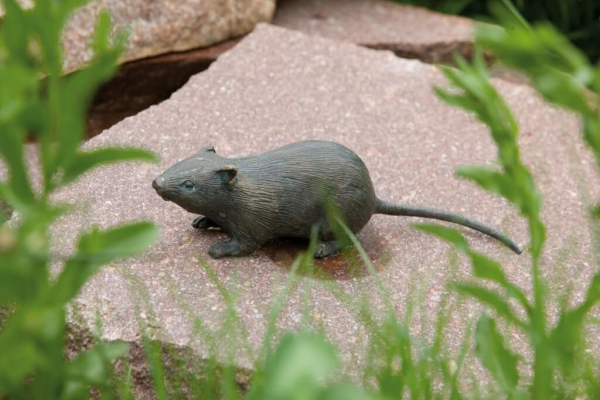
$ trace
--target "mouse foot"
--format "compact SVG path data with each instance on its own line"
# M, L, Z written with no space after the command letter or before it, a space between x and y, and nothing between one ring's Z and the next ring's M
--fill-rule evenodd
M315 258L322 258L337 254L339 251L339 245L337 241L333 240L331 241L323 242L319 242L316 247L314 255Z
M245 244L244 246L235 238L228 242L219 242L212 246L208 253L212 258L218 259L224 257L234 257L247 255L253 253L256 249L256 247Z

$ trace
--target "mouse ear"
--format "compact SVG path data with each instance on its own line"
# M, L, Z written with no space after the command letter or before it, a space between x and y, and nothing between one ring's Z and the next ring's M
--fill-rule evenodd
M198 153L204 153L209 152L216 153L214 146L210 145L205 145L207 146L202 147Z
M232 185L235 184L236 180L237 173L238 171L236 167L232 165L227 165L220 168L216 171L217 175L220 177L224 184L228 185Z

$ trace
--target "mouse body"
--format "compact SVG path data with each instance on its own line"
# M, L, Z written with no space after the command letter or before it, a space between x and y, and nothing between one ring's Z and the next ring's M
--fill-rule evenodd
M412 207L390 203L377 198L369 173L363 161L353 151L336 142L311 140L293 143L258 155L233 159L222 158L212 146L206 146L194 155L174 165L153 180L152 186L164 200L172 201L191 213L200 215L193 220L192 225L195 229L221 228L232 236L230 241L216 243L208 253L214 258L249 255L264 244L279 237L309 238L314 226L318 231L315 257L320 258L338 253L340 247L328 220L326 203L334 204L338 214L352 232L357 234L375 213L431 218L457 223L477 230L499 240L519 254L521 250L505 235L474 220L456 214L424 207Z

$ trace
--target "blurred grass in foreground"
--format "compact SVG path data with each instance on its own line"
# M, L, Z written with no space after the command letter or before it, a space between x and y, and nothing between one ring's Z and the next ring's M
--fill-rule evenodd
M507 7L513 7L523 16L524 20L534 23L548 23L554 25L564 37L572 42L594 62L600 60L600 47L598 43L600 36L600 3L596 0L513 0L499 0L494 2L494 8ZM461 15L492 23L505 23L506 21L489 9L487 1L475 0L392 0L398 3L409 4L426 8L443 13Z
M139 149L111 148L82 151L79 147L84 134L85 114L95 90L116 71L116 63L125 43L124 36L119 36L113 45L109 39L110 21L108 14L102 14L98 20L92 46L95 56L86 69L68 76L62 76L62 59L60 45L60 34L68 14L83 1L37 1L31 10L25 11L13 0L4 0L3 4L6 14L0 25L0 155L9 172L8 180L0 183L0 199L17 212L19 217L14 223L0 225L0 305L3 309L0 334L0 398L21 399L81 399L87 396L90 386L102 387L109 398L108 375L112 360L127 352L127 346L121 343L100 343L71 360L65 358L66 313L64 308L77 294L86 281L102 266L116 259L134 255L144 250L158 238L157 229L151 223L141 222L102 231L95 228L81 234L75 253L64 262L60 274L51 277L50 266L55 261L49 251L50 226L70 208L67 204L56 205L49 201L51 194L70 183L94 167L111 162L155 159L152 154ZM39 185L33 185L26 158L26 137L31 134L37 139L41 176Z
M448 103L473 113L488 127L498 149L500 170L477 167L460 168L459 176L472 180L484 189L503 196L516 207L529 224L533 299L528 298L524 291L509 281L500 263L472 250L460 231L438 225L422 224L415 227L444 239L471 260L476 283L453 283L454 289L488 308L479 318L472 338L470 328L458 358L454 360L445 353L443 344L446 308L443 304L438 313L436 334L431 344L424 344L412 334L409 327L410 314L401 322L389 302L389 296L357 240L337 218L334 207L328 212L339 238L352 242L372 274L372 278L387 306L383 316L375 316L369 303L328 286L369 332L370 342L363 384L361 389L342 377L333 382L327 379L339 364L332 349L325 339L311 333L287 334L273 352L266 352L266 361L256 364L249 392L240 389L226 398L309 399L483 398L538 399L567 398L600 398L600 359L583 352L588 324L598 324L597 319L589 317L589 312L600 300L600 273L591 280L584 302L571 309L563 309L552 324L547 310L550 297L540 273L542 253L546 235L545 226L540 217L542 200L531 174L521 160L517 140L519 129L511 111L489 81L482 56L478 51L472 66L459 56L456 61L457 69L442 67L451 85L450 89L436 89L439 96ZM584 55L548 23L531 27L510 8L496 8L496 17L512 29L506 30L491 26L482 27L478 33L478 42L494 52L505 63L527 74L535 87L546 100L574 111L584 120L584 139L598 158L600 154L600 128L597 97L600 92L600 68L591 64ZM476 356L493 379L494 384L482 386L479 381L462 375L465 358ZM532 358L516 353L498 326L515 328L526 339L533 354ZM304 255L297 263L313 263ZM295 266L288 279L295 280ZM236 383L231 379L229 394ZM311 363L302 358L311 354ZM270 346L272 338L264 340ZM269 326L275 326L272 318Z
M546 310L549 297L540 273L540 259L545 241L545 227L540 218L541 198L531 174L521 162L517 142L518 126L510 110L489 82L481 57L476 55L473 66L458 57L458 69L442 68L453 88L436 90L445 101L475 114L488 128L498 148L500 170L473 167L460 169L458 174L509 200L529 222L533 299L507 279L501 264L473 251L458 230L434 225L421 225L417 227L444 239L471 260L477 284L458 282L453 288L488 308L477 320L473 334L469 326L459 356L448 354L444 344L445 328L454 303L451 298L443 298L431 342L414 336L409 328L414 304L401 321L393 307L385 286L357 240L331 210L329 218L340 239L353 244L369 271L385 307L377 316L367 299L346 293L330 282L320 283L347 307L369 334L368 350L361 386L344 375L341 358L319 329L308 326L296 333L279 332L276 322L289 297L302 285L304 299L309 299L313 262L314 236L307 253L296 260L283 286L270 307L266 332L252 371L241 372L233 367L235 351L247 351L247 335L236 310L236 291L223 285L207 262L198 261L218 289L227 308L222 325L215 333L194 318L194 334L208 346L208 358L201 360L159 343L150 335L143 337L144 349L154 393L158 399L316 399L347 400L415 398L600 398L600 359L582 352L587 324L599 323L588 314L600 299L600 275L593 278L584 301L573 309L562 311L553 325ZM151 161L152 155L136 149L104 149L85 152L78 147L83 135L84 115L94 90L113 73L123 42L110 45L108 16L100 16L93 46L96 56L87 70L65 77L61 75L60 31L69 12L82 2L37 1L33 10L25 12L12 0L3 1L7 14L0 28L0 153L10 172L9 180L0 184L0 196L20 214L18 222L0 227L0 300L6 320L0 327L0 398L31 399L81 399L93 393L96 398L135 399L132 367L128 365L126 345L101 343L71 360L65 360L65 306L101 265L143 250L156 239L156 228L145 222L105 231L94 230L81 236L76 254L67 260L60 275L50 279L49 226L69 208L49 203L50 194L100 163L134 159ZM596 155L600 156L600 117L597 104L600 91L600 67L592 65L584 55L548 23L530 27L509 8L496 8L495 18L512 27L509 31L490 26L480 29L477 40L507 64L527 73L536 89L549 101L579 114L584 122L584 139ZM38 138L42 175L41 190L34 191L24 162L25 135L33 134ZM528 340L534 359L515 353L497 326L516 328ZM484 386L478 376L465 376L465 359L477 357L495 382ZM112 368L117 357L121 367ZM298 270L310 278L299 278Z

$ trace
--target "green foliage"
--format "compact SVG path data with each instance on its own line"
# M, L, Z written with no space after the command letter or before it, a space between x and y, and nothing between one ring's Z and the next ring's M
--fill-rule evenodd
M497 330L495 321L491 318L484 314L478 321L475 335L476 347L475 352L481 360L483 364L507 394L511 397L515 396L517 392L517 386L519 379L519 374L517 368L518 358L504 345L504 339Z
M154 155L135 149L108 148L85 152L78 148L85 131L85 114L96 88L113 74L124 43L121 35L113 45L109 39L110 20L106 12L99 17L93 42L94 58L85 70L63 77L60 34L68 14L83 1L37 1L32 9L25 11L13 0L4 0L5 16L0 29L0 155L9 172L8 180L0 184L0 199L8 203L19 215L17 220L0 228L0 306L12 308L0 332L0 397L23 398L79 399L86 396L91 386L103 389L104 398L111 398L108 384L108 368L113 359L124 354L128 348L122 344L99 344L67 362L64 354L66 319L65 306L100 267L117 259L137 254L145 249L158 238L158 230L151 223L138 223L102 231L95 229L81 235L75 254L68 258L58 276L51 278L50 265L54 261L49 251L49 229L53 222L68 209L65 205L57 206L50 202L51 193L75 180L90 169L106 163L130 160L154 160ZM33 189L25 155L26 141L29 134L36 139L40 158L41 189Z
M502 290L496 290L480 284L462 283L455 286L458 291L479 301L495 311L497 318L508 322L525 333L534 352L532 381L526 384L531 398L545 399L560 396L566 386L577 393L595 393L600 383L594 373L587 373L580 365L586 365L577 349L582 343L582 328L588 313L599 301L600 272L594 277L584 303L571 310L563 310L554 328L548 328L546 310L549 299L539 272L540 257L545 239L545 228L540 218L541 200L530 173L520 160L517 141L518 127L507 106L488 80L481 54L477 52L472 66L459 56L456 61L458 70L442 66L444 73L454 87L450 90L435 88L438 95L448 103L472 112L488 127L497 146L501 171L472 167L459 169L458 174L475 182L484 189L501 195L514 205L529 222L532 260L533 302L529 301L521 289L509 281L499 263L473 251L458 230L432 225L420 225L416 227L448 242L471 259L475 278L490 282ZM480 42L497 53L502 61L528 74L536 89L549 101L578 113L583 117L586 141L598 156L598 118L596 80L597 71L577 49L550 27L544 24L532 28L509 13L500 15L512 29L504 30L488 26L480 28L478 36ZM496 328L496 320L484 314L478 322L475 338L477 355L508 397L513 398L525 396L518 387L519 377L517 370L518 359L506 345L502 335ZM515 299L526 315L525 321L513 310L514 304L504 299Z
M412 312L410 306L404 321L400 321L387 290L358 240L340 218L335 205L330 203L327 211L330 225L340 243L353 245L370 273L375 287L385 306L382 315L376 315L370 302L353 293L346 293L333 283L323 284L354 316L370 335L362 389L348 383L338 368L340 364L334 348L319 334L305 328L295 334L284 333L277 346L273 348L277 334L276 321L286 301L298 286L297 270L311 271L315 239L314 233L308 252L295 261L284 287L271 305L266 333L247 392L238 386L233 373L220 372L215 356L210 358L203 372L202 395L194 398L263 399L313 399L482 398L477 376L465 390L464 368L474 341L474 354L496 383L484 389L493 398L525 399L576 398L598 398L600 387L597 358L583 355L586 323L600 324L588 314L600 302L600 273L594 277L583 302L571 309L562 309L553 325L547 311L550 300L540 273L541 258L546 237L545 227L541 219L542 201L531 173L521 161L518 140L519 127L509 108L489 81L481 53L477 52L472 66L459 56L456 60L457 69L441 67L450 82L451 88L435 88L438 95L448 103L471 112L488 127L498 150L499 168L466 167L459 170L458 175L472 181L487 191L500 195L512 204L528 222L530 238L531 272L533 280L532 297L510 280L499 262L474 251L459 230L431 224L415 225L418 229L436 236L449 243L471 261L473 281L454 283L453 287L461 294L485 306L488 310L478 318L473 336L469 325L458 358L444 352L444 331L452 309L444 299L437 313L437 324L434 337L430 343L412 334L410 328ZM580 52L547 24L530 28L512 7L495 7L510 29L505 31L489 25L479 31L479 39L502 60L528 74L537 90L549 101L576 112L584 118L585 141L599 155L598 116L599 68L591 65ZM227 306L225 331L244 332L236 327L241 321L235 310L235 294L219 282L215 273L201 260L205 270L220 292ZM508 329L527 339L534 358L515 353L505 335ZM157 393L164 398L163 381L157 387ZM453 3L456 8L464 7L466 1Z
M332 345L324 341L322 337L312 334L305 333L294 335L287 335L282 338L276 350L266 364L265 373L269 378L265 383L264 390L260 398L285 399L296 400L316 398L321 389L319 383L325 380L340 366L340 362Z
M584 138L600 162L600 116L597 96L600 92L600 65L593 66L582 52L575 47L549 24L541 24L533 29L522 27L515 29L498 29L490 27L481 27L478 31L478 39L480 43L501 56L504 63L525 73L530 79L532 84L547 101L568 109L581 115L584 122ZM510 21L510 15L505 15L503 19Z
M377 382L377 390L374 395L383 399L394 399L406 396L413 398L443 398L444 394L453 393L455 398L460 398L457 385L458 375L464 359L464 354L460 356L455 371L450 371L448 356L443 351L443 334L447 321L448 311L446 299L443 300L437 315L436 333L432 343L419 342L412 334L409 326L411 312L409 311L404 321L400 321L388 292L358 239L335 211L335 207L330 205L329 222L336 233L336 240L342 240L353 245L367 268L378 292L386 305L382 323L377 322L371 302L365 298L358 302L349 296L338 293L338 297L356 313L356 318L361 322L371 337L368 352L368 360L363 381L365 387L370 387L372 382ZM436 390L436 381L444 382L447 390ZM413 306L408 304L409 309Z
M533 299L529 299L524 290L512 283L499 262L474 251L459 230L425 223L416 227L447 242L471 261L474 281L453 284L458 293L477 301L489 310L479 317L473 333L469 325L460 353L456 358L445 352L444 331L453 307L445 297L438 311L434 337L429 341L411 334L412 305L401 322L391 301L391 297L357 238L340 219L334 203L327 210L331 226L341 243L352 245L369 271L385 309L378 316L371 302L325 282L321 285L344 304L370 336L362 389L348 382L336 350L317 328L306 326L297 334L279 332L276 323L287 299L302 286L305 300L310 298L310 277L301 286L297 272L312 277L316 231L307 250L294 263L286 281L270 307L262 348L255 355L247 342L248 335L236 310L237 293L226 287L204 259L199 262L227 305L222 325L214 332L195 319L194 330L208 346L209 357L200 364L144 336L145 352L157 398L240 399L354 400L412 398L480 398L477 380L466 390L461 378L474 341L474 353L497 384L485 390L511 398L597 398L600 394L597 359L582 355L586 323L600 324L588 314L600 301L600 273L593 278L583 302L571 309L562 310L553 326L547 311L549 299L539 270L545 241L545 227L540 217L542 203L531 173L522 162L517 141L519 129L511 111L489 81L482 56L477 52L472 66L459 56L456 60L457 69L443 68L452 88L435 88L439 96L450 104L467 110L488 126L498 149L499 169L476 167L461 168L457 174L504 198L516 207L529 224ZM85 131L85 112L97 87L114 73L125 39L109 40L110 20L106 13L99 17L92 46L96 56L86 69L67 76L61 76L62 58L58 39L69 12L83 1L37 1L32 10L24 12L14 0L3 0L7 14L0 27L0 156L9 169L8 181L0 183L0 197L18 212L18 220L0 227L0 313L6 321L0 321L0 398L78 399L87 397L91 388L97 388L102 398L133 399L131 368L124 368L122 377L111 370L112 361L126 353L127 345L99 343L71 360L65 360L66 305L103 265L141 252L155 241L159 233L153 225L142 222L102 231L95 229L82 233L75 252L64 263L57 277L50 274L49 230L53 222L69 208L50 203L51 194L98 165L129 160L153 160L155 156L139 149L111 148L83 151L79 146ZM600 161L600 119L597 96L600 92L600 67L592 65L583 54L548 23L530 28L517 10L535 10L544 19L564 13L560 30L572 30L571 20L594 27L600 7L584 0L579 5L585 12L557 0L544 2L549 10L541 12L540 2L495 3L493 16L511 29L486 26L478 30L478 41L507 64L524 72L545 99L582 116L585 140ZM40 157L41 180L34 190L25 159L25 142L28 134L36 138ZM256 361L247 386L239 382L232 354L239 350ZM427 6L450 13L473 12L478 2L430 0ZM507 329L514 329L528 339L534 360L515 353L505 335Z
M128 351L128 347L125 343L118 343L106 344L100 343L91 349L78 355L67 367L65 387L64 389L63 398L68 399L80 399L82 394L86 392L90 386L95 386L103 389L108 394L110 389L107 384L109 381L109 372L106 367L114 359L123 355Z
M506 23L506 21L498 18L498 10L503 8L513 10L522 15L521 21L544 22L556 26L561 33L562 41L571 41L592 60L596 61L600 59L600 50L597 45L597 39L600 35L600 4L595 0L495 0L491 2L489 7L486 1L474 0L395 0L395 2L425 7L440 12L450 14L458 14L494 23Z
M409 318L400 322L387 294L381 293L387 306L383 319L379 322L373 312L373 305L368 301L346 293L334 283L325 280L323 289L328 290L341 301L370 334L368 359L364 377L364 389L349 383L341 368L341 361L336 350L317 327L304 324L298 332L293 333L277 330L277 321L286 301L300 288L299 280L304 279L303 289L307 290L310 279L300 276L312 276L314 266L312 256L316 243L316 232L314 230L308 251L296 259L284 283L272 300L268 313L267 328L257 355L250 350L249 356L255 360L248 383L240 383L237 372L233 366L236 360L230 357L229 350L244 348L248 334L244 329L236 308L237 290L225 285L203 259L198 260L221 295L226 306L222 325L203 335L204 342L210 345L209 358L201 360L201 367L175 354L161 355L160 345L145 338L146 353L157 398L182 399L228 399L367 400L390 400L405 395L415 398L442 398L451 394L454 399L462 398L458 384L458 378L469 347L466 341L457 362L451 361L444 351L443 334L450 308L444 303L438 315L436 335L431 344L416 339L409 327ZM357 247L357 251L377 279L376 272L357 239L343 222L338 220L336 230ZM447 383L441 391L435 386L439 381ZM372 389L373 383L377 384L377 390ZM311 298L308 292L304 299ZM179 362L173 362L173 358L178 358Z
M472 180L484 189L500 195L516 206L524 217L528 219L531 238L531 251L536 264L539 259L545 239L545 228L540 219L541 197L535 187L531 174L521 161L517 141L518 126L510 110L503 100L489 82L485 66L480 52L475 52L474 65L470 65L461 57L457 55L456 60L459 70L448 67L442 67L443 72L453 85L463 91L458 93L450 92L440 88L435 89L437 94L444 100L450 104L475 113L479 120L488 125L492 136L498 148L498 157L502 168L500 172L492 169L480 167L469 167L459 169L458 174L463 177Z

